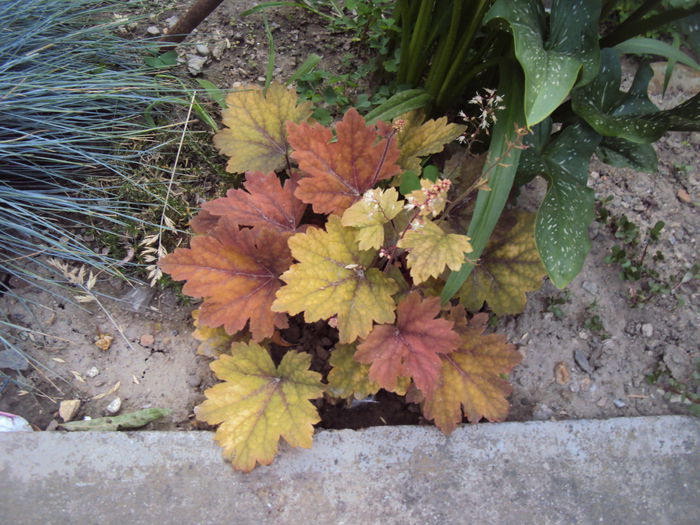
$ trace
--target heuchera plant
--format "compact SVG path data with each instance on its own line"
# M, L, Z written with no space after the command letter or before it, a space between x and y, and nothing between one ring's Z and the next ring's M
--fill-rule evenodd
M340 398L363 398L385 388L422 405L423 414L449 435L465 415L470 422L503 420L507 416L510 387L504 377L522 358L503 335L485 334L487 314L468 317L466 309L479 310L485 301L498 313L516 313L524 307L526 291L538 288L545 273L533 241L534 215L521 212L507 212L474 270L459 291L459 301L442 305L439 295L447 272L461 268L473 250L465 231L477 190L489 190L482 169L484 160L460 151L446 163L442 175L434 166L423 168L423 157L442 151L445 145L469 134L466 126L447 122L446 118L426 121L417 113L370 125L352 108L332 130L310 120L311 105L298 103L294 93L275 83L266 92L253 88L228 95L223 129L214 141L229 158L228 170L247 173L243 186L203 205L201 214L191 221L195 234L189 248L180 248L160 261L160 267L175 279L185 280L184 293L205 299L194 317L202 351L219 356L211 366L221 383L206 391L207 400L196 408L197 419L219 426L215 437L236 469L247 471L273 460L281 436L292 446L309 447L319 415L311 401L325 395ZM297 313L309 324L323 319L338 330L338 344L331 352L327 377L309 369L312 356L289 348L276 366L267 350L271 343L285 344L280 332ZM508 151L521 149L520 143L510 143Z

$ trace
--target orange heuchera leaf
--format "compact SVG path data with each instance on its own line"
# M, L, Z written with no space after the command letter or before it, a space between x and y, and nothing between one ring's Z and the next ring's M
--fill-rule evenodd
M218 224L219 218L218 216L213 215L205 210L202 210L195 216L189 222L190 227L195 233L200 234L208 233L215 229Z
M259 341L274 334L274 327L283 328L287 326L287 316L271 312L270 308L281 282L278 277L291 265L291 256L287 244L287 236L267 229L241 230L224 217L212 234L197 236L192 239L190 249L179 249L159 261L160 268L171 275L176 280L187 280L183 290L187 295L206 298L200 309L199 321L212 329L222 325L229 334L234 334L244 328L250 319L250 331L254 340Z
M513 345L506 342L506 336L499 334L483 334L488 320L488 314L478 314L467 323L464 307L455 307L450 316L455 322L455 329L460 333L461 341L457 350L448 355L442 356L442 365L437 386L432 393L423 392L427 395L423 407L423 412L426 418L434 420L437 427L446 434L450 434L462 420L462 409L470 422L475 423L484 418L493 421L503 421L507 415L509 405L506 398L512 391L510 384L500 374L506 374L523 359Z
M226 99L227 108L223 112L223 123L226 127L215 135L214 143L221 153L230 157L226 169L233 173L244 173L248 171L259 171L264 172L277 171L285 166L288 147L286 132L286 121L299 122L307 120L311 115L312 111L310 102L297 104L297 94L276 82L271 84L265 95L261 87L253 86L229 94Z
M435 318L440 312L440 299L436 297L423 300L418 292L412 292L398 305L396 325L376 325L363 343L359 344L355 359L362 363L371 364L368 377L387 390L394 390L398 377L412 377L417 387L426 392L432 391L438 379L441 365L440 354L448 354L456 348L459 342L459 336L452 328L454 322Z
M235 469L250 472L256 464L267 465L273 461L281 436L292 446L311 448L314 424L320 421L317 410L309 400L321 397L323 390L320 374L309 370L311 355L291 351L285 354L276 368L267 350L258 344L235 343L232 347L232 356L223 355L209 366L222 382L205 391L207 400L194 409L198 419L214 425L219 424L215 438L223 449L223 456L232 462Z
M336 316L340 343L350 343L359 337L364 337L370 332L373 322L393 322L395 305L392 295L397 289L396 281L387 277L377 268L368 268L376 254L377 250L363 251L358 249L357 234L352 228L344 228L339 217L330 216L326 226L326 231L311 227L306 233L295 234L288 240L293 256L299 263L294 265L280 277L287 284L277 292L277 298L272 306L273 311L286 312L295 315L303 311L307 323Z
M364 120L355 109L350 109L336 127L336 139L334 143L332 130L319 124L288 124L288 140L293 149L292 156L298 163L305 176L299 183L296 194L301 200L312 205L315 212L325 214L341 214L354 203L358 201L366 191L373 188L379 181L390 178L400 172L400 168L396 162L399 156L399 152L395 138L388 139L382 138L376 127L367 126Z
M295 233L307 206L294 196L294 192L297 186L298 175L293 175L283 186L275 173L248 172L246 176L246 181L243 185L244 189L230 189L225 197L205 203L202 208L211 215L222 217L227 217L235 224L247 226L260 226L283 232Z

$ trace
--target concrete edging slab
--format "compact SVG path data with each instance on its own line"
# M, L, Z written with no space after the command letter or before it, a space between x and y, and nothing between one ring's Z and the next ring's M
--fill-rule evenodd
M284 448L273 465L247 474L235 473L223 460L210 432L50 433L0 433L0 514L4 523L23 524L77 523L124 524L176 523L295 524L444 524L455 523L536 524L573 523L695 524L700 512L700 420L680 415L600 420L487 424L460 427L447 438L431 427L377 427L359 431L319 431L310 450Z

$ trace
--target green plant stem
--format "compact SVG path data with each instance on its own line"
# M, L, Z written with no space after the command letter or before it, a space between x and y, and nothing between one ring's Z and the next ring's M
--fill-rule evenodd
M524 93L524 81L522 72L512 57L511 60L501 64L498 92L503 96L506 108L500 112L492 137L485 169L491 191L479 191L473 215L467 233L471 240L473 251L470 255L475 259L480 257L503 210L511 190L520 157L521 149L511 147L517 139L516 124L525 122L522 104ZM441 294L443 304L447 303L458 291L475 266L474 262L466 261L459 270L450 274ZM504 157L510 149L510 155L506 160Z
M424 63L422 59L425 52L425 47L428 43L426 38L430 26L432 9L434 4L433 0L422 0L421 3L409 46L408 52L408 56L402 56L402 61L405 60L408 62L405 82L413 86L418 82L420 70Z
M466 55L473 43L477 30L481 27L483 18L489 5L489 0L479 0L477 7L467 29L463 35L459 45L457 53L454 56L450 67L441 85L439 92L435 97L436 101L436 107L441 108L454 96L455 92L451 87L456 77L462 69ZM482 48L482 52L485 48L486 42Z
M440 43L432 66L426 82L426 89L431 95L435 96L440 87L445 74L450 64L452 57L452 52L459 28L461 24L461 12L463 3L459 1L454 1L453 6L450 26L446 37Z
M610 34L601 40L600 45L601 48L612 47L631 38L661 27L676 20L695 14L700 13L700 4L691 8L681 8L671 9L664 12L633 23L625 22Z

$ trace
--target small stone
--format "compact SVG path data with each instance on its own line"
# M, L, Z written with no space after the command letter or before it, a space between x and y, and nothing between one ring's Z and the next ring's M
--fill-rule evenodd
M221 41L216 43L212 46L211 53L215 60L221 60L222 57L227 47L226 41Z
M93 378L97 376L100 373L98 368L94 366L87 370L87 371L85 375L89 378Z
M208 46L205 44L199 44L197 45L196 46L196 50L199 55L204 56L208 56L210 52Z
M554 416L553 410L545 404L537 404L534 409L532 415L533 419L542 421L547 420Z
M109 350L114 339L114 338L111 334L107 334L99 333L94 343L100 350L105 351Z
M588 360L586 353L580 349L576 349L574 352L574 359L578 366L585 372L590 375L594 372L594 371Z
M691 203L692 201L691 197L687 191L681 188L677 192L677 196L680 201L686 203Z
M554 374L556 382L561 385L567 384L570 380L570 374L566 362L557 362L554 368Z
M190 73L195 76L201 73L206 63L207 58L202 56L194 55L188 55L187 66Z
M580 385L580 391L583 392L588 392L591 387L592 382L590 378L588 377L584 377L581 382Z
M613 402L616 408L623 408L627 406L625 402L619 399L615 399Z
M589 293L595 296L598 292L598 288L596 283L589 281L584 281L582 284L582 288Z
M154 335L150 334L143 334L140 338L139 342L141 346L146 347L150 347L154 344L155 340L155 339Z
M201 383L202 382L202 378L195 374L190 376L189 376L186 381L187 385L193 388L194 388L198 387Z
M266 78L263 76L261 76L257 78L257 81L260 82L265 82Z
M157 26L153 25L154 26L149 26L146 30L147 33L152 36L156 36L160 34L161 32L159 28Z
M601 397L596 403L597 406L601 408L605 407L607 404L607 398L605 397Z
M642 324L641 331L644 337L648 338L652 337L653 333L653 328L652 324L648 323Z
M56 419L52 419L45 429L45 431L53 431L57 429L59 425L59 423Z
M578 333L579 337L579 338L583 340L587 340L589 337L588 333L584 331L582 331Z
M60 402L59 409L59 415L63 420L65 422L69 422L74 418L78 411L81 404L79 400L65 400Z
M166 25L170 28L174 27L175 25L178 21L178 17L176 16L171 16L165 20Z
M122 403L121 398L117 397L114 399L107 405L106 410L108 414L114 415L118 413L120 411Z

